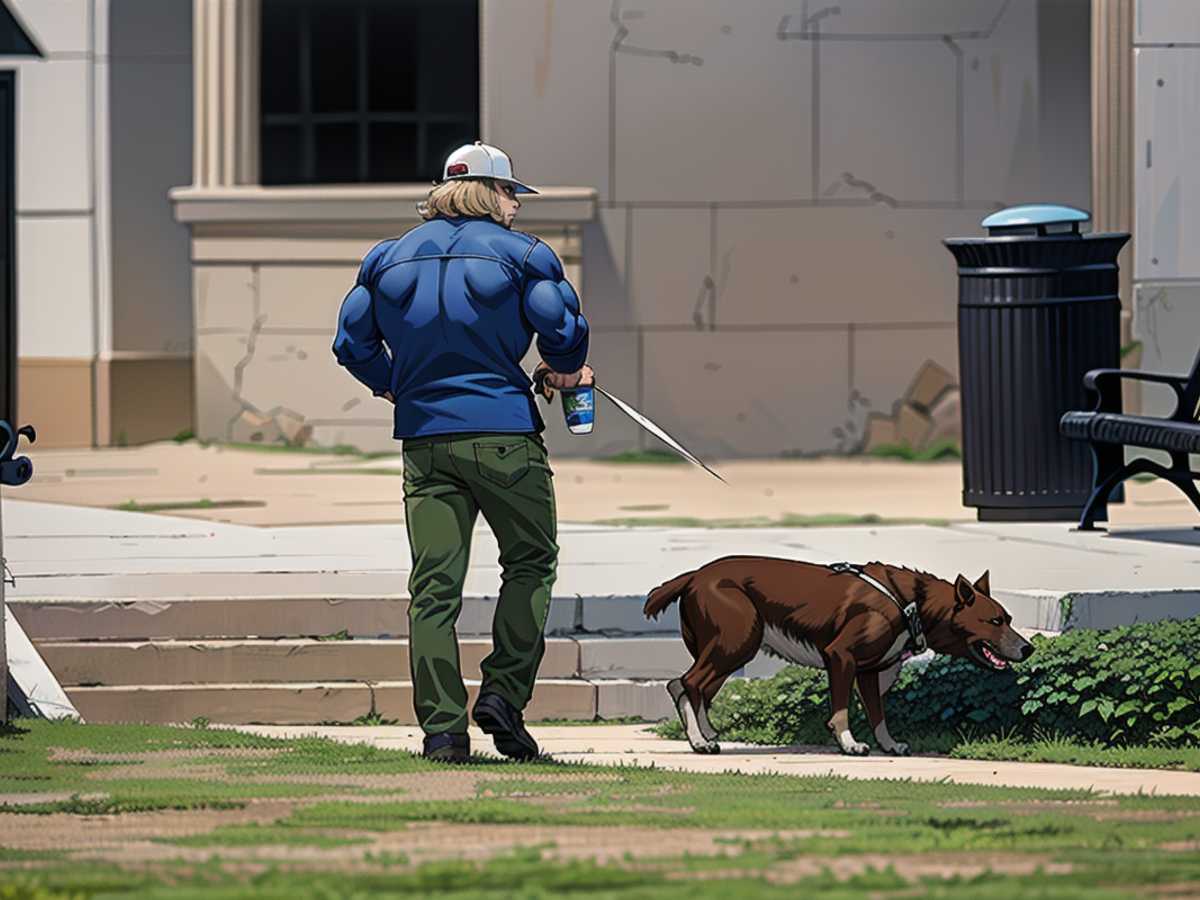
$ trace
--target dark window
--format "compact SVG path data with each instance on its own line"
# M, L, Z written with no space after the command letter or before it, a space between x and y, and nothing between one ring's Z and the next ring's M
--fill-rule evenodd
M439 177L445 156L456 147L478 139L479 99L478 0L262 0L260 176L265 185L373 182L429 182Z

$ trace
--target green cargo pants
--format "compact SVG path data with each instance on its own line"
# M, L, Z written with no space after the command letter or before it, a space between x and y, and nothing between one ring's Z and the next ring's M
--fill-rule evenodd
M410 581L410 653L416 718L426 734L467 731L467 696L461 675L455 625L461 609L473 526L481 512L498 541L502 580L493 626L493 651L482 663L482 691L496 693L521 710L528 704L545 647L543 634L557 565L555 497L546 450L540 436L529 434L480 434L404 440L403 449L405 510L412 558Z

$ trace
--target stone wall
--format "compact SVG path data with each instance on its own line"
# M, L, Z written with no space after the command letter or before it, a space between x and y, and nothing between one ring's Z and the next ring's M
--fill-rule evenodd
M584 228L584 304L595 330L592 357L601 381L652 417L694 450L711 457L801 455L857 449L869 414L889 415L926 359L957 373L955 269L941 238L982 234L979 221L996 208L1034 200L1089 206L1089 3L1037 3L1032 0L852 0L826 5L783 1L556 3L549 0L505 0L484 3L485 138L511 151L522 174L536 183L595 184L601 196L597 221ZM558 454L591 455L657 444L602 404L593 438L580 439L551 422L550 445Z

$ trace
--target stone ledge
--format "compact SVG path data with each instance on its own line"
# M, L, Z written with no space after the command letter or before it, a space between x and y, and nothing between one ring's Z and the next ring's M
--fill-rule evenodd
M146 600L68 597L8 598L7 603L34 641L295 638L333 634L345 629L350 636L365 638L396 638L408 636L408 599L402 595L383 596L346 596L180 597ZM547 637L572 636L586 632L596 636L634 636L651 633L679 636L678 606L673 606L656 620L646 620L641 612L644 596L553 597L546 625ZM461 636L490 635L496 606L496 596L466 596L457 626Z
M408 640L337 640L282 639L272 640L164 641L115 642L101 641L41 641L35 647L63 686L210 685L245 683L382 682L408 678L411 669ZM544 679L579 677L579 650L575 641L568 639L548 639L539 674ZM461 671L466 679L479 679L481 661L493 650L490 639L463 639L459 641Z
M664 680L642 681L615 679L595 682L597 690L597 718L602 719L618 719L635 717L650 721L658 721L673 718L676 714Z
M415 724L411 682L390 682L194 685L158 685L67 688L66 693L86 723L138 722L158 724L187 723L201 717L211 722L225 724L296 724L349 723L372 712L403 725ZM540 679L525 715L528 721L551 719L593 720L597 709L597 686L589 681L573 679ZM478 680L466 681L470 705L480 690Z
M429 185L365 185L361 186L297 187L266 187L252 186L217 188L177 187L169 191L177 222L189 224L223 222L375 222L416 223L420 221L415 206L428 195ZM581 224L593 221L596 215L597 191L593 187L543 187L537 195L522 196L521 224Z

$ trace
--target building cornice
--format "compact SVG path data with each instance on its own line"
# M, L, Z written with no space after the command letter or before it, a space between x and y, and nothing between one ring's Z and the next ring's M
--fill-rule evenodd
M330 223L371 222L414 223L421 221L415 206L428 195L429 185L351 185L342 186L264 187L257 186L177 187L169 192L177 221L187 224L301 222ZM592 187L546 187L534 195L522 196L522 210L518 217L522 226L545 224L576 225L594 221L598 192Z

